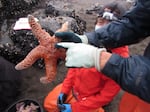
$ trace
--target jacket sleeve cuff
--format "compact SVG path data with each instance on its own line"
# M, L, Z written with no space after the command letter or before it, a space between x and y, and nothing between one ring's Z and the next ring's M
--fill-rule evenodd
M118 74L120 74L122 70L121 68L120 70L120 64L122 57L116 54L112 54L112 55L108 61L102 71L101 69L101 72L105 74L107 76L116 81L118 77Z

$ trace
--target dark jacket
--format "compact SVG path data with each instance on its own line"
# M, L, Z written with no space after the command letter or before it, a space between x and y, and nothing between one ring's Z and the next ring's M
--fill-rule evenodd
M86 34L88 38L90 44L92 44L99 47L103 45L107 48L113 48L125 45L129 45L135 43L136 43L150 36L150 0L138 0L134 7L123 16L122 20L112 22L103 28L100 29L94 32ZM128 58L123 58L118 55L114 54L113 54L108 62L105 66L102 72L113 79L114 80L125 90L133 94L150 103L150 51L150 43L146 50L144 56L137 55L133 56L131 56Z

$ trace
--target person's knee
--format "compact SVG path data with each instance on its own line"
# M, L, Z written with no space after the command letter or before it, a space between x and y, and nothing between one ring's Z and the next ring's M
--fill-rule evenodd
M48 112L52 112L56 111L57 112L58 108L57 107L57 102L56 104L57 100L52 98L54 97L50 95L49 95L45 97L43 105L44 109Z

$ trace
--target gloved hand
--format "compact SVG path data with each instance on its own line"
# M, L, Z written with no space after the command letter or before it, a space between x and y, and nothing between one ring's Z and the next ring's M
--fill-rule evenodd
M69 104L58 104L58 108L59 108L61 112L72 112L71 105Z
M65 101L67 97L67 95L63 93L60 93L57 100L57 104L63 104Z
M88 44L88 39L86 35L79 35L75 33L71 32L56 32L55 34L55 38L56 37L61 39L61 42L69 42L82 43Z
M98 48L87 44L79 43L72 43L63 42L55 44L60 47L68 48L67 52L66 53L66 66L69 67L87 67L85 68L96 67L100 72L100 55L102 51L106 51L106 49L104 48Z

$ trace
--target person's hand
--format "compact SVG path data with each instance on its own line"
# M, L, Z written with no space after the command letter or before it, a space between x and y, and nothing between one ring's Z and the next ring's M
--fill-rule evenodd
M61 42L71 42L80 43L84 43L88 44L88 40L86 35L79 35L75 33L71 32L56 32L55 35L55 37L61 39Z
M69 104L59 104L58 107L59 108L61 112L72 112L71 105Z
M68 48L67 52L66 53L66 61L65 65L68 67L86 67L84 68L96 67L98 71L99 70L100 72L100 55L102 51L106 51L106 49L104 48L98 48L87 44L79 43L74 43L60 42L62 43L57 43L56 46L67 48Z
M67 95L63 93L60 93L57 100L57 104L63 104L65 101L67 97Z

